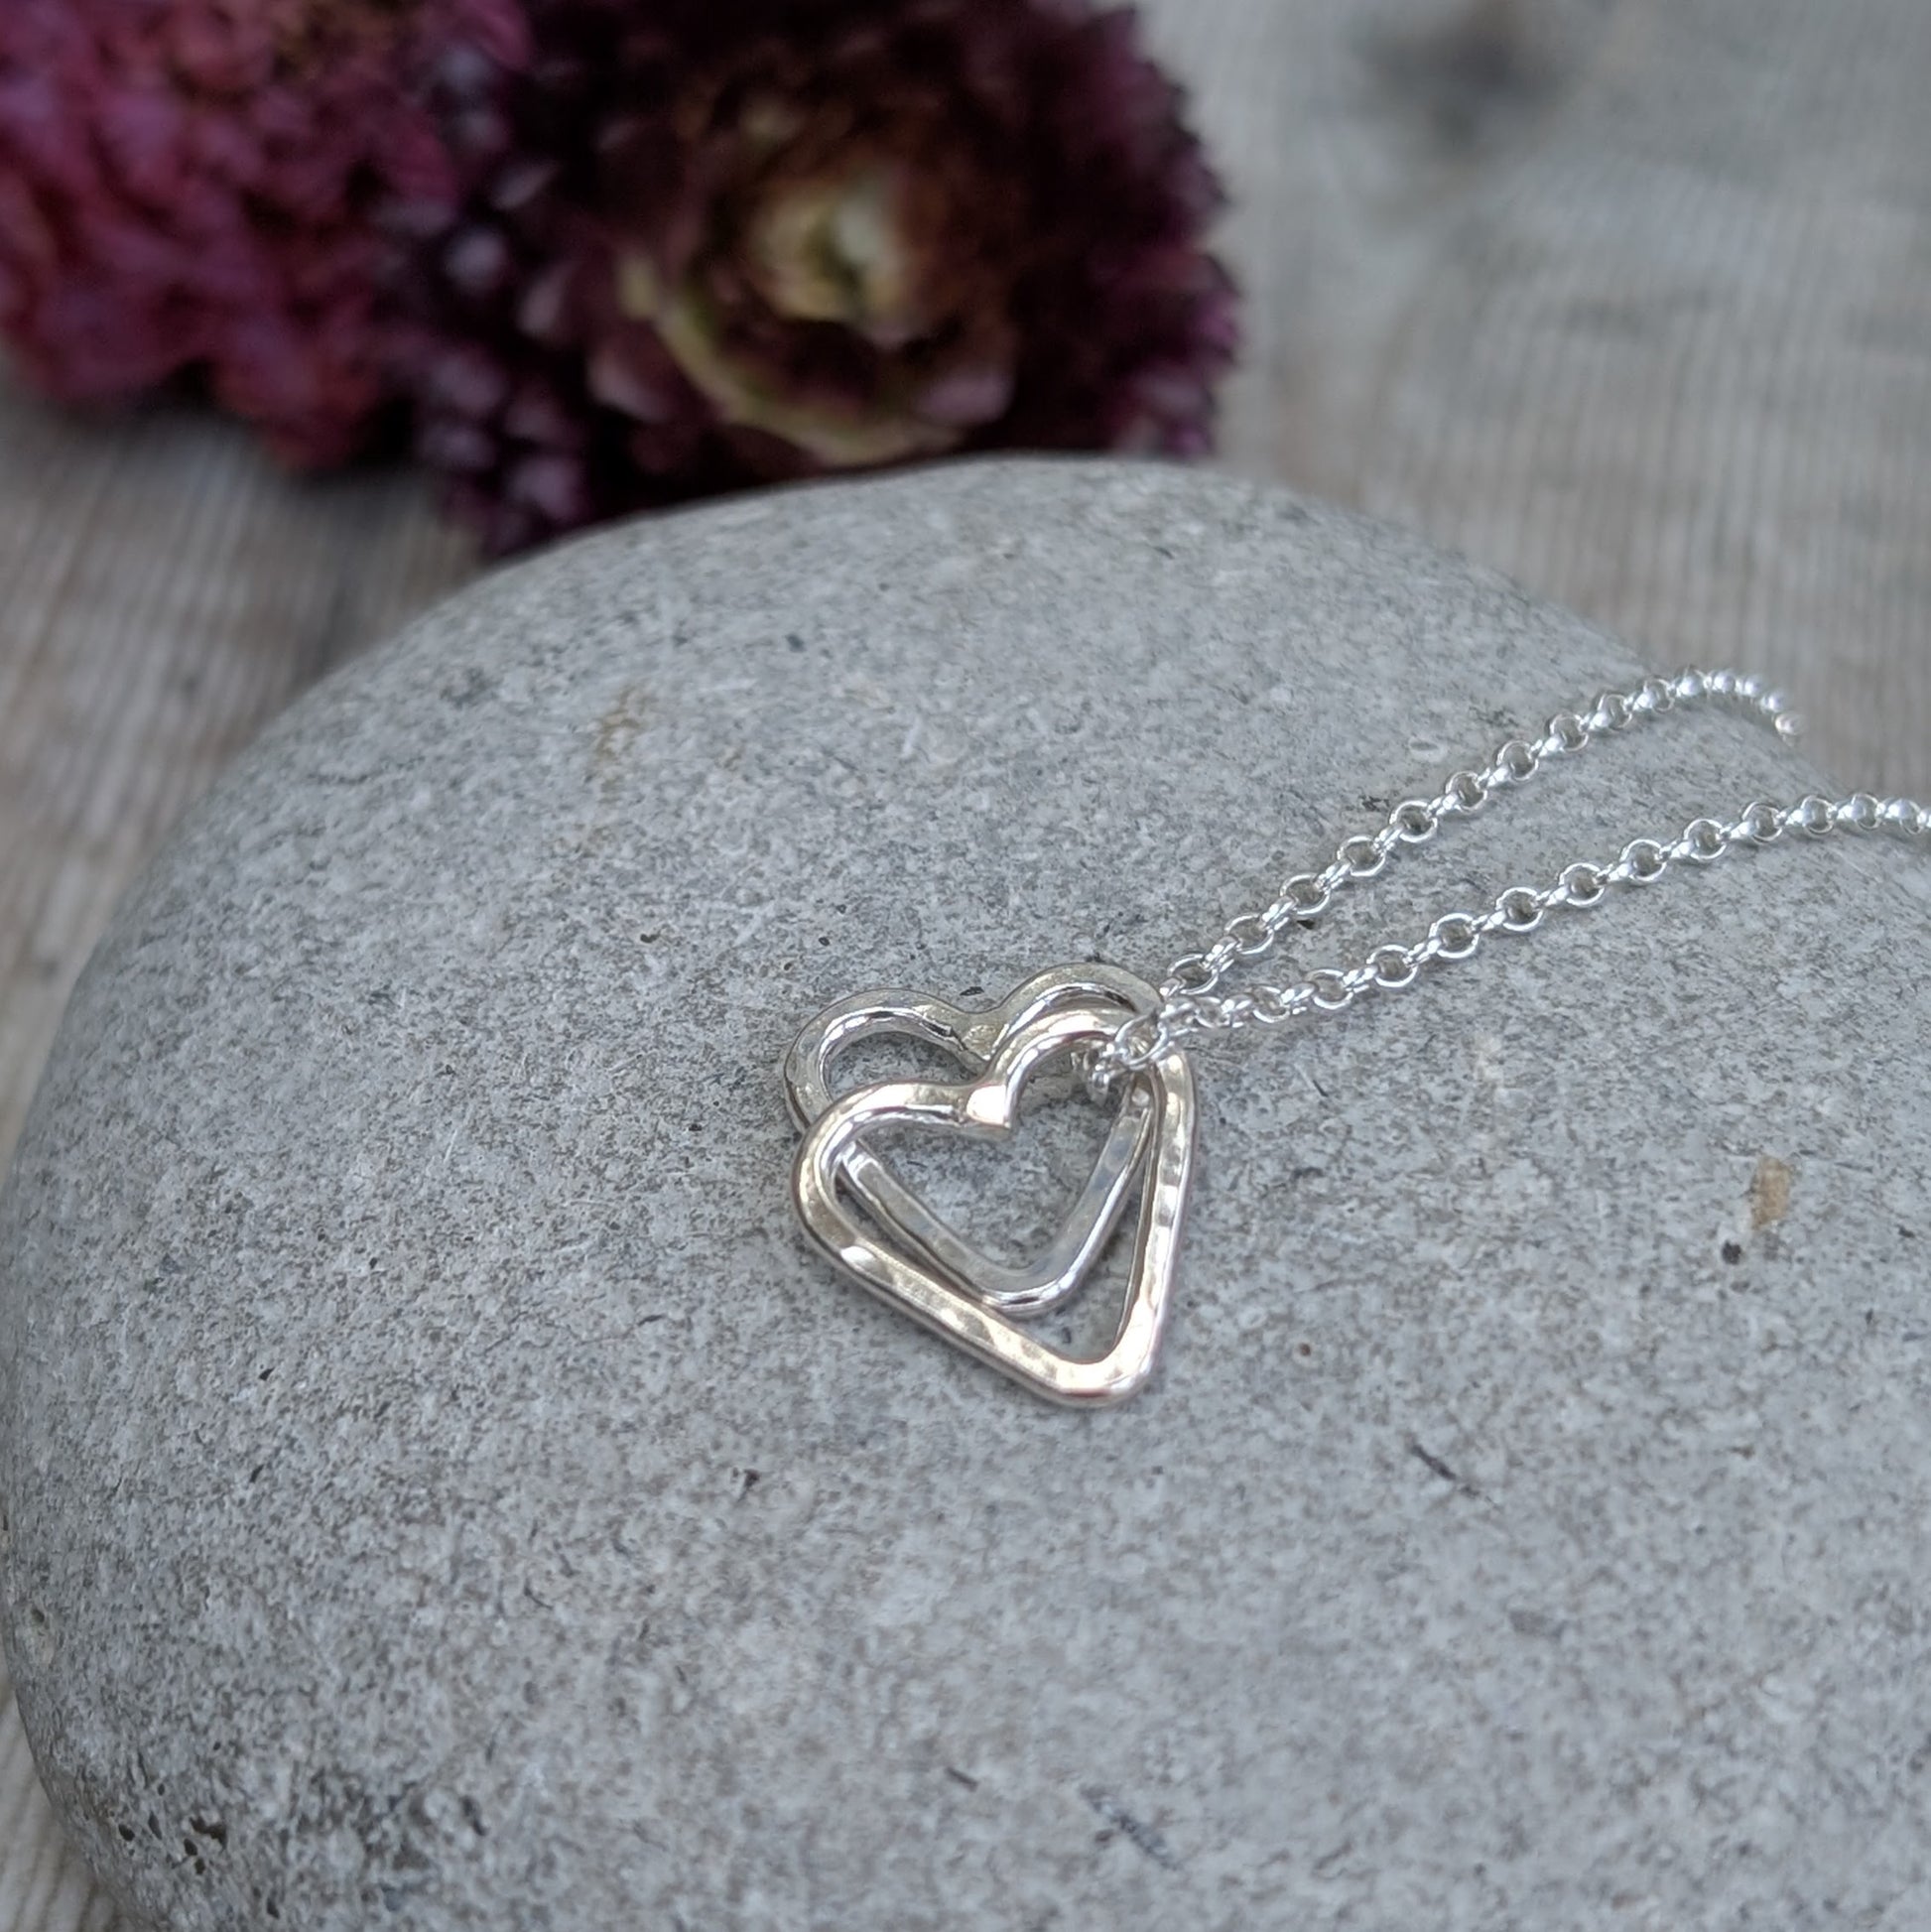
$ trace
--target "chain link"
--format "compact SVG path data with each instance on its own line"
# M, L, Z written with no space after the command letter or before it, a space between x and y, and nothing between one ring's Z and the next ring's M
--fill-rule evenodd
M1410 945L1379 944L1354 967L1315 971L1296 981L1220 992L1228 974L1270 954L1286 931L1317 926L1346 887L1378 877L1402 848L1430 843L1448 821L1478 814L1496 794L1525 784L1550 760L1579 753L1598 739L1675 710L1714 704L1738 710L1792 741L1802 728L1783 696L1754 675L1690 669L1671 677L1647 677L1633 692L1604 692L1585 709L1557 712L1537 739L1510 738L1480 767L1453 772L1433 798L1402 800L1375 832L1347 837L1325 869L1288 876L1266 908L1231 919L1212 946L1177 960L1161 986L1159 1007L1125 1021L1093 1057L1091 1075L1100 1085L1150 1065L1188 1034L1283 1024L1311 1013L1339 1013L1369 992L1405 990L1429 966L1472 959L1486 937L1531 934L1556 910L1592 910L1617 888L1653 884L1679 863L1707 865L1741 847L1767 847L1793 835L1812 838L1884 833L1915 838L1931 837L1931 810L1910 800L1858 793L1840 800L1810 795L1789 806L1758 800L1732 821L1700 816L1673 840L1631 839L1611 861L1570 863L1549 887L1510 886L1482 913L1453 911L1435 920L1424 937Z

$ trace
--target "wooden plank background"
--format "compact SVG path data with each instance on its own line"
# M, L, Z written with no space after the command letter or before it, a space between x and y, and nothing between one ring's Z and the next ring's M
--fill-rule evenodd
M1198 115L1235 193L1225 244L1248 293L1249 351L1229 395L1223 461L1408 522L1641 641L1652 661L1743 662L1799 689L1823 762L1871 787L1931 794L1931 28L1925 0L1154 0L1144 8L1157 46L1195 89ZM0 389L0 1154L10 1145L69 985L119 891L183 808L270 713L325 669L393 628L474 568L406 476L299 484L272 472L237 435L183 415L79 426ZM8 1701L0 1718L0 1926L12 1932L108 1932L113 1911L60 1844Z

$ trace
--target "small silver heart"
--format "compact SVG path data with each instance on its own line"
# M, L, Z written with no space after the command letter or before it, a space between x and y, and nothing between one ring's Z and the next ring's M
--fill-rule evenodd
M869 1214L960 1287L1018 1319L1036 1318L1076 1292L1117 1225L1150 1139L1151 1109L1144 1092L1129 1088L1087 1181L1051 1243L1028 1263L1008 1266L962 1237L887 1162L860 1143L850 1146L843 1159L842 1178ZM786 1086L794 1116L807 1128L832 1104L831 1067L838 1055L864 1039L893 1034L912 1037L951 1053L974 1073L981 1072L1002 1037L1045 1012L1078 999L1117 1005L1119 1020L1129 1017L1148 990L1128 973L1094 965L1071 978L1061 970L1035 976L991 1009L964 1009L941 1000L895 989L859 994L827 1008L804 1029L787 1059Z

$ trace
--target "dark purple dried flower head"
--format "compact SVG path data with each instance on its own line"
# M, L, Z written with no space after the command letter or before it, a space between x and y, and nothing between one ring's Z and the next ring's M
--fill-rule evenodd
M534 0L535 59L514 76L484 57L448 60L438 93L447 133L474 185L463 216L425 251L417 366L424 451L492 548L504 551L603 516L758 481L991 447L1123 448L1191 455L1210 443L1213 387L1235 342L1233 292L1202 241L1222 198L1170 83L1139 50L1130 15L1094 13L1083 0Z
M260 424L282 454L305 464L339 460L361 446L392 387L393 350L379 290L394 246L373 223L374 211L450 202L459 183L411 78L426 50L458 31L505 62L517 58L521 15L513 0L0 0L0 331L21 371L56 398L86 403L127 397L186 372L202 376L223 406Z

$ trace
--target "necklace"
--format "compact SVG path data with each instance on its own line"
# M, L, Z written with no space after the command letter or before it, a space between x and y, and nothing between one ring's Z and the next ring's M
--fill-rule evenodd
M1118 1401L1141 1387L1152 1370L1172 1295L1196 1138L1195 1075L1185 1045L1192 1037L1342 1013L1369 994L1406 990L1431 966L1473 959L1486 938L1533 934L1553 912L1595 909L1615 889L1653 884L1678 864L1706 866L1738 850L1842 834L1931 837L1931 811L1905 798L1805 796L1792 805L1755 801L1733 820L1699 816L1675 839L1634 838L1611 860L1568 864L1548 886L1510 885L1482 912L1446 912L1413 944L1380 943L1355 966L1223 991L1227 980L1271 953L1286 932L1317 926L1346 887L1378 877L1394 857L1532 779L1543 764L1669 712L1715 704L1739 711L1793 741L1801 727L1783 696L1752 675L1691 669L1551 716L1542 737L1508 739L1483 766L1453 771L1435 797L1400 802L1377 830L1346 838L1324 869L1290 875L1267 907L1232 918L1211 946L1177 960L1157 986L1103 964L1054 967L1032 976L991 1008L970 1009L897 987L866 991L829 1005L798 1036L783 1071L791 1111L805 1134L793 1167L792 1201L808 1237L845 1274L966 1351L1051 1400L1087 1405ZM895 1127L937 1128L983 1139L1009 1135L1027 1086L1053 1068L1079 1078L1060 1085L1113 1110L1099 1156L1058 1233L1031 1263L1005 1264L953 1227L895 1174L870 1138ZM1138 1203L1126 1292L1110 1345L1096 1357L1072 1356L1028 1326L1081 1291ZM894 1034L940 1050L963 1065L963 1080L892 1080L835 1093L831 1069L859 1040Z

